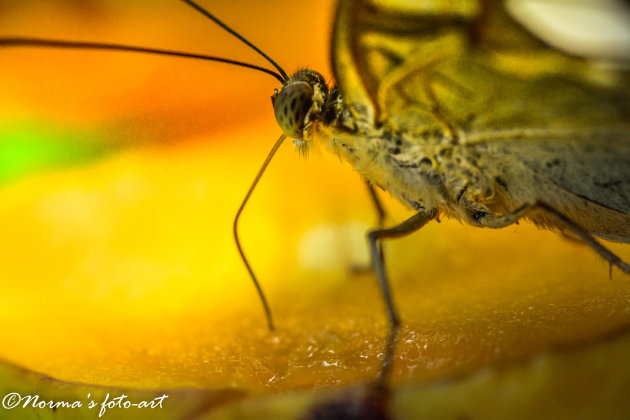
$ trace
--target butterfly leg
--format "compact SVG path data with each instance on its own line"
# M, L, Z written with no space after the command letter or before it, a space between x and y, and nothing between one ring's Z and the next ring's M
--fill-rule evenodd
M384 226L384 222L386 217L386 212L382 203L380 200L372 183L366 181L366 185L375 209L377 213L377 217L378 227L381 228Z
M526 204L511 212L500 215L493 215L488 212L476 210L470 211L469 216L470 220L476 225L492 228L502 228L512 224L524 217L533 210L541 210L551 215L559 221L567 230L578 238L592 249L610 264L618 267L623 271L630 274L630 265L616 255L601 244L583 228L560 212L545 203L539 201L533 204Z
M365 183L377 214L377 224L378 228L383 228L386 216L386 212L383 205L378 196L373 184L366 180ZM372 272L373 267L372 264L359 264L355 265L350 265L350 272L353 274L360 274ZM379 252L382 260L382 248L379 243Z
M382 251L380 247L380 243L383 239L398 238L406 236L418 230L428 222L437 216L437 210L431 210L417 213L400 224L391 228L372 230L368 232L368 239L370 246L372 264L377 275L380 287L386 306L390 323L390 329L386 345L384 359L377 379L377 383L383 383L388 376L393 358L395 348L398 329L400 322L391 294L390 287L387 278Z
M398 238L403 237L419 229L428 222L436 217L437 213L434 209L434 211L420 212L414 215L400 224L391 228L372 230L368 232L368 239L370 246L371 258L379 283L387 309L391 326L398 326L399 320L392 299L382 256L382 252L379 252L379 245L381 240L385 239Z

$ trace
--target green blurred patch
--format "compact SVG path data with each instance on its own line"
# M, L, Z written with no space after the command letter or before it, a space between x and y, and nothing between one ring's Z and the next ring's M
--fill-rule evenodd
M109 139L104 138L102 130L64 127L52 124L18 122L0 124L0 186L16 179L38 172L82 164L89 163L120 150L123 146L121 142L113 142Z

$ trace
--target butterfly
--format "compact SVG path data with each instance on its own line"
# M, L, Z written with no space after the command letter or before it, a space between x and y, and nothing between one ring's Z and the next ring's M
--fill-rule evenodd
M488 2L463 2L451 7L400 6L400 10L360 1L341 1L338 6L333 42L333 66L338 86L328 93L320 75L310 71L297 72L274 99L276 116L285 133L303 147L318 139L328 143L370 183L390 192L417 214L396 227L370 232L372 257L382 285L387 284L377 244L380 239L407 235L442 214L480 227L503 228L525 217L538 225L562 231L585 242L610 263L630 273L630 267L599 244L593 237L622 242L630 242L630 92L626 82L614 87L598 83L588 75L588 64L548 48L518 25L499 4ZM393 306L389 304L391 322L398 322Z
M391 227L372 230L368 235L372 261L387 307L393 333L400 323L388 282L381 242L386 239L408 235L441 216L453 217L479 227L502 228L526 218L543 227L552 228L586 243L609 263L629 272L630 267L599 243L594 237L623 242L630 242L630 163L629 90L626 81L594 76L586 61L555 51L516 22L500 3L469 1L432 5L340 0L336 13L331 50L336 86L331 89L320 74L312 70L302 70L289 77L282 69L275 76L282 86L271 96L276 118L284 134L276 144L266 163L285 137L293 138L298 150L306 152L313 142L321 142L352 164L369 185L389 192L415 213L409 219ZM122 50L215 60L219 58L125 46L22 39L3 39L0 46L38 46ZM240 248L264 304L270 326L271 312L260 287ZM261 174L262 169L240 208L233 228ZM220 60L270 73L265 69L232 60ZM208 17L214 17L192 1L184 1Z
M604 70L600 80L592 74L589 62L555 50L522 26L502 3L469 1L439 5L340 0L337 10L331 52L336 85L329 93L321 75L309 70L298 71L273 98L276 117L285 134L303 151L313 141L322 141L353 166L368 184L389 192L415 213L409 219L391 227L374 229L368 233L372 263L378 279L393 331L381 374L385 377L399 318L389 287L380 241L409 235L440 216L455 218L478 227L503 228L526 218L541 227L552 229L585 243L609 263L630 274L630 266L602 245L594 238L630 243L630 84L622 78L609 83Z

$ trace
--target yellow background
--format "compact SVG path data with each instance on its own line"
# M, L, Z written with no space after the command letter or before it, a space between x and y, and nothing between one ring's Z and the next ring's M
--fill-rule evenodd
M237 387L258 390L307 388L317 384L338 385L372 378L378 369L387 324L375 279L369 274L348 276L347 267L367 261L364 232L376 219L365 189L350 167L323 151L305 160L295 154L289 142L282 148L245 211L240 230L245 250L269 298L279 331L267 332L260 303L234 248L231 231L233 216L260 164L279 134L269 98L278 84L270 76L215 63L115 53L2 49L0 53L0 142L4 153L16 153L15 169L3 177L0 194L0 358L63 380L135 387ZM387 260L403 324L393 379L399 382L461 374L489 363L521 359L547 348L588 342L628 326L630 279L617 271L609 281L607 265L586 247L525 224L491 232L444 220L387 247ZM29 1L0 6L0 34L122 43L204 53L268 65L244 46L181 2L69 1ZM306 65L332 78L328 60L329 30L333 14L333 2L278 1L208 2L203 4L270 55L290 73ZM391 224L409 215L397 203L386 201ZM628 261L628 246L609 245Z

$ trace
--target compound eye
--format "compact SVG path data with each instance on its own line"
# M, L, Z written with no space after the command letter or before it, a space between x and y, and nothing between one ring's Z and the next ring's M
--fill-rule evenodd
M313 103L312 97L313 93L312 87L306 82L299 81L295 82L291 82L283 87L275 99L274 104L274 111L276 119L282 130L288 136L295 139L303 139L303 132L306 116Z

